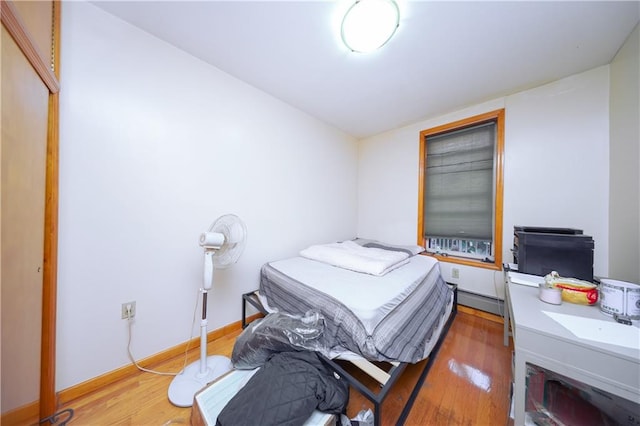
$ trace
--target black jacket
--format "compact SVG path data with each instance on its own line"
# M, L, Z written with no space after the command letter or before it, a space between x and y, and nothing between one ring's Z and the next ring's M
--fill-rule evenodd
M348 383L333 372L321 359L316 352L309 351L283 352L272 355L265 364L229 402L218 415L217 426L235 426L302 425L311 415L315 409L335 414L343 413L348 403Z

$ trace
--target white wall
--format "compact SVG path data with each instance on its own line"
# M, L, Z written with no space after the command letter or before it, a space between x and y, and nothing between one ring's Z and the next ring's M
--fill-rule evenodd
M415 242L417 237L417 204L419 153L419 131L499 108L505 108L505 145L503 239L503 261L512 261L513 225L572 227L582 229L595 240L594 273L602 276L608 274L608 201L609 193L608 128L608 66L604 66L539 87L424 121L363 140L359 142L358 207L358 235L362 237L384 239L397 242ZM460 279L451 278L451 264L443 263L442 268L446 280L459 283L461 289L502 299L504 292L500 273L479 268L454 265L460 269Z
M506 102L504 230L505 234L505 249L509 249L513 236L513 225L529 225L570 227L583 229L585 234L592 236L595 242L594 259L594 274L604 276L608 274L609 135L608 105L609 101L609 66L603 66L538 88L507 97Z
M610 139L611 172L610 191L610 226L609 230L610 252L609 256L610 268L610 277L621 280L640 283L640 118L640 25L636 27L611 63L611 84Z
M356 182L357 146L354 139L84 2L64 2L62 16L62 73L61 77L59 257L57 357L57 390L61 390L127 364L127 321L120 319L121 302L137 301L137 315L133 328L133 354L139 360L186 341L190 336L193 313L202 279L202 254L197 237L220 215L231 212L243 218L250 234L244 254L233 268L216 271L214 288L209 298L209 330L240 320L241 294L258 287L259 267L266 261L292 255L308 244L353 237L356 231Z

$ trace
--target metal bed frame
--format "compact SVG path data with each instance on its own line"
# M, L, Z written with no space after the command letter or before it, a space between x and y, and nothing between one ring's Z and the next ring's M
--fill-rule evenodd
M374 405L374 426L381 426L381 416L382 404L392 388L406 368L409 363L394 362L390 363L391 367L386 371L364 359L363 360L348 361L375 379L380 385L379 392L374 392L342 367L338 362L323 356L324 360L340 375L361 394ZM435 345L431 351L416 383L395 425L403 425L407 418L418 394L421 389L433 363L457 313L458 296L456 284L447 283L454 291L452 310ZM260 302L258 295L258 289L242 295L242 324L243 330L248 325L247 318L247 302L260 312L266 315L268 313Z

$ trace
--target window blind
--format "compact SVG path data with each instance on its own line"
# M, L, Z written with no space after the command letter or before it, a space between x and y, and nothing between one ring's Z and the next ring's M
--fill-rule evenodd
M496 122L491 122L456 131L427 137L426 147L425 194L424 212L425 236L431 237L470 238L492 240L493 226L494 161L496 131Z

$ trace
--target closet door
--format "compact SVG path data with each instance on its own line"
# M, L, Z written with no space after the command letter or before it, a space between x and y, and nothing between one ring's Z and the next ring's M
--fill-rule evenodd
M41 338L41 315L44 249L44 210L47 124L49 92L4 27L2 31L2 149L1 153L2 182L1 186L2 206L1 252L2 262L2 408L16 408L39 399Z
M55 337L51 335L51 326L55 327L55 266L51 262L53 244L57 243L56 225L57 209L57 92L57 79L51 70L54 22L53 3L49 1L19 2L2 1L1 58L1 111L0 186L1 326L1 403L3 424L19 424L34 416L41 418L53 414L55 397L54 368ZM44 393L47 401L47 407L40 406ZM41 382L43 370L48 379Z

